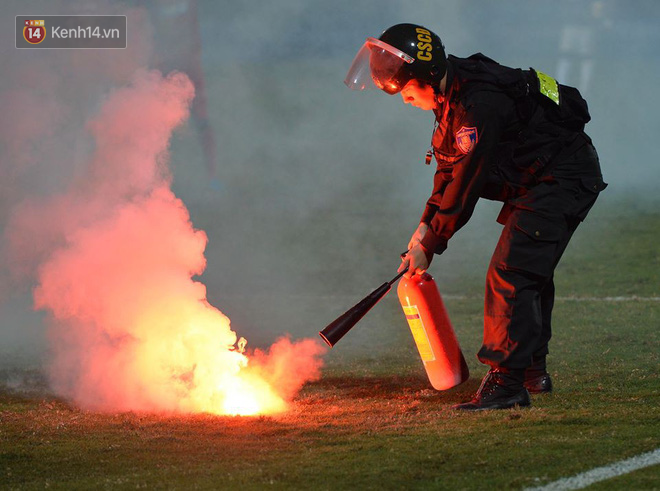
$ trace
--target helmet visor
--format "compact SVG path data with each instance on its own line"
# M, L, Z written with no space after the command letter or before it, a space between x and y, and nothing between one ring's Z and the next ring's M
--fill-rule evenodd
M351 90L361 90L375 88L381 89L390 94L398 93L408 81L409 77L402 76L402 68L406 65L413 63L414 59L410 56L394 47L377 39L369 37L358 52L347 74L344 82Z

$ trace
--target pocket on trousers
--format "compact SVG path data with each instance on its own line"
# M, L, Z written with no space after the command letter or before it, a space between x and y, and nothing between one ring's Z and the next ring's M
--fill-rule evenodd
M582 178L580 181L583 188L589 192L597 194L603 190L607 187L607 183L605 183L601 177L590 177L588 178Z
M526 211L519 211L511 216L512 224L510 238L510 246L504 266L507 269L512 269L526 272L546 278L552 275L558 251L558 245L567 232L566 222L562 220L552 219Z
M560 240L564 232L563 224L557 220L548 218L529 212L520 212L513 227L535 241L548 242L556 242Z
M583 221L598 197L599 193L607 187L607 183L603 181L602 177L591 177L580 179L580 190L581 190L576 199L576 208L573 215L580 221Z

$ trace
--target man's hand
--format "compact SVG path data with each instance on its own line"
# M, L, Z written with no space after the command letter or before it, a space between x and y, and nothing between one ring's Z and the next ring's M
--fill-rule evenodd
M421 222L413 234L408 244L408 250L412 249L419 244L424 236L428 230L428 224Z
M426 252L422 245L419 243L411 248L406 255L402 257L402 263L398 269L399 273L408 268L407 273L403 276L409 278L416 274L422 275L429 267L429 262L427 259Z

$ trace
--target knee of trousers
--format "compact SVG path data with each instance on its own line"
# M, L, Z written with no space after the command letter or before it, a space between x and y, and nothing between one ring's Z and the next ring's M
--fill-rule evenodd
M538 275L514 269L509 269L491 264L487 274L486 283L485 306L485 317L511 317L512 312L516 304L532 301L539 296L538 293L546 279Z

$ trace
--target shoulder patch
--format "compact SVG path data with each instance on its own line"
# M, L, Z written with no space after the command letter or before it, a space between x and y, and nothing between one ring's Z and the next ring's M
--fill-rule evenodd
M463 126L456 133L456 144L459 150L465 154L469 153L476 145L478 141L478 135L476 127L469 127Z

